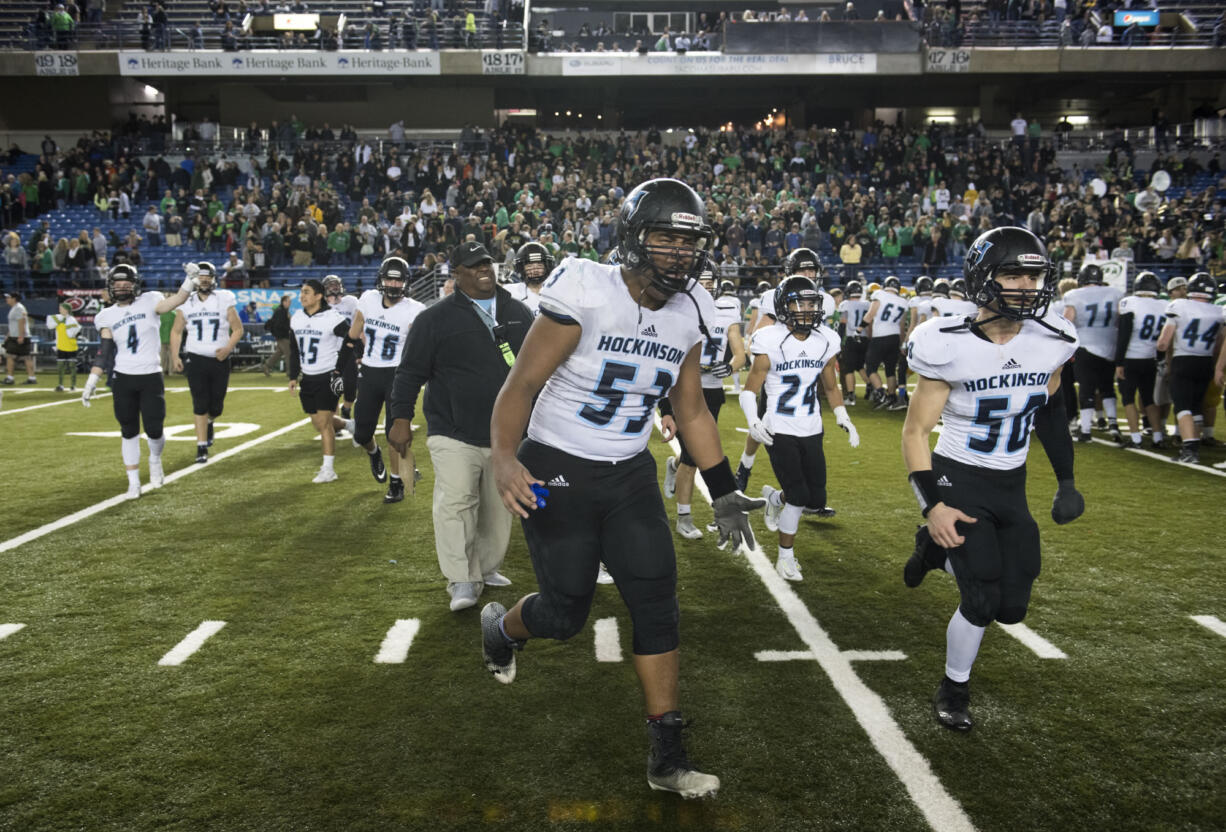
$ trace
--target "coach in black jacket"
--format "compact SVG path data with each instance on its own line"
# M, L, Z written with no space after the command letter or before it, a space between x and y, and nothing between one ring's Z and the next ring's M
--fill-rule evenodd
M393 383L389 409L393 421L388 441L404 457L412 444L411 421L420 387L428 383L423 409L427 425L427 443L435 473L433 513L437 555L442 573L447 579L452 611L474 606L485 585L505 586L510 582L499 572L510 536L511 519L493 482L490 445L490 423L494 402L534 318L530 310L497 285L491 256L481 244L471 241L460 244L451 253L450 264L456 291L419 315L412 324Z

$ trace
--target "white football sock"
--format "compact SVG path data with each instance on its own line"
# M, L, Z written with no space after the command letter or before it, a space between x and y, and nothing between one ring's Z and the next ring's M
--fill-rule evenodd
M785 558L794 559L794 547L783 547L781 544L778 548L778 554L780 558Z
M1116 423L1118 417L1115 398L1109 398L1102 401L1106 416L1109 422L1109 427L1116 427Z
M945 674L951 681L962 683L967 682L986 628L973 625L963 616L959 608L952 616L947 629L947 653Z
M1215 426L1204 426L1202 429L1202 438L1213 438L1214 434L1214 430Z
M691 514L691 504L683 504L677 503L677 513L679 516L683 515L687 515Z
M157 439L146 438L150 449L150 455L152 459L160 459L166 442L165 434Z
M139 488L140 482L139 470L134 469L132 470L127 470L126 472L130 488L131 487L135 487Z
M334 471L334 455L323 455L322 470L327 471Z
M741 465L748 469L753 468L756 454L748 454L743 452L740 461Z
M1094 420L1094 412L1093 408L1083 408L1080 412L1080 429L1082 433L1090 433Z
M121 438L121 453L125 466L137 466L140 462L140 441L139 436L131 438Z
M785 534L795 534L798 529L800 519L803 513L803 507L785 503L780 513L777 523L779 532Z

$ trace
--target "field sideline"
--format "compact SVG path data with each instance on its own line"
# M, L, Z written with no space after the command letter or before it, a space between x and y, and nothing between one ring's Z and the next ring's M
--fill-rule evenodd
M1074 524L1057 528L1047 514L1056 483L1040 448L1031 457L1028 489L1044 542L1044 566L1025 625L1066 658L1041 658L1034 647L994 627L988 632L972 681L975 731L958 736L934 724L929 700L943 669L945 627L958 597L949 576L934 574L917 590L903 588L901 574L918 516L898 452L902 415L851 408L863 444L853 451L826 411L831 521L804 520L796 545L806 581L790 585L773 575L776 541L756 514L759 553L718 552L712 539L676 540L682 605L683 704L693 723L691 754L725 783L717 800L688 804L646 789L640 697L632 669L629 620L614 587L600 587L587 629L568 643L530 643L513 686L497 685L481 667L476 610L450 613L435 559L430 516L432 473L420 432L416 446L424 480L404 503L385 507L361 452L338 442L336 484L312 485L320 448L283 378L236 374L212 461L195 467L192 440L166 443L167 485L134 502L103 503L125 488L117 439L77 434L116 432L108 398L88 408L48 389L6 391L0 416L3 528L0 532L0 679L5 718L0 743L0 830L752 829L1213 830L1226 820L1226 578L1217 572L1225 472L1199 471L1096 443L1077 446L1077 474L1088 512ZM504 571L515 583L483 595L508 604L535 586L521 533L515 528ZM745 436L732 398L720 423L734 466ZM191 422L188 393L167 392L168 427ZM762 452L749 490L775 482ZM695 495L696 525L710 521L710 505ZM661 464L670 451L657 434L651 446ZM1206 448L1202 460L1221 463L1226 453Z

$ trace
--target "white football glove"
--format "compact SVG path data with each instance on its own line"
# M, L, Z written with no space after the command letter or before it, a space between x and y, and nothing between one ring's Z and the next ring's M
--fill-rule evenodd
M847 432L849 437L849 443L852 448L857 448L860 442L858 432L850 419L845 406L839 406L834 409L836 424Z
M185 278L179 289L180 292L190 295L197 290L197 282L194 274L189 273ZM194 264L188 264L193 266L194 269Z
M183 268L187 276L194 278L198 276L200 270L198 264L193 262L188 262L183 265Z
M93 374L91 373L85 383L82 395L82 403L84 407L91 407L90 399L95 392L99 383L100 375Z
M756 418L749 422L748 430L750 437L759 443L768 447L772 445L774 436L772 432L765 422Z

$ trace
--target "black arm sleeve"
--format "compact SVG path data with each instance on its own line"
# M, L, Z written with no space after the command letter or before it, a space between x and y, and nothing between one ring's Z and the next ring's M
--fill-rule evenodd
M345 321L338 323L332 333L347 340L349 331L351 325L349 321Z
M297 339L293 337L291 331L290 344L290 355L288 361L288 374L291 379L298 379L300 372L300 357Z
M1067 426L1063 400L1066 391L1060 388L1036 413L1034 433L1041 443L1049 459L1058 482L1074 480L1074 453L1071 435Z
M1120 316L1118 320L1118 328L1117 341L1115 355L1115 366L1122 366L1124 362L1127 349L1131 336L1134 324L1134 314L1130 312Z
M117 353L117 346L113 338L103 338L101 342L99 350L94 359L92 366L102 369L104 375L109 375L113 370Z

